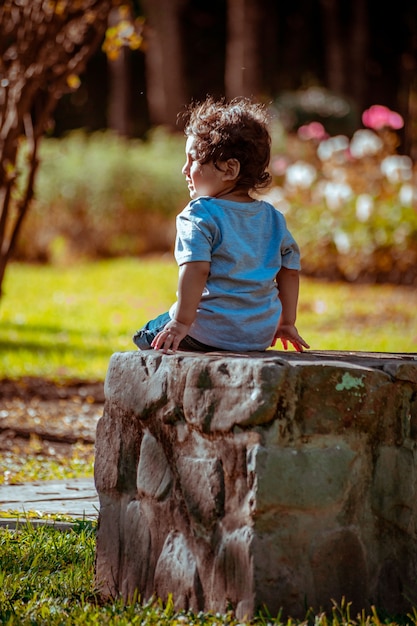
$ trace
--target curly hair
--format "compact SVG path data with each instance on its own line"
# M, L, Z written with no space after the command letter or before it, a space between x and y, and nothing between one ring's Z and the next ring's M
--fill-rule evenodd
M240 171L236 187L242 189L259 189L267 187L271 181L271 176L267 170L270 161L271 139L268 129L268 118L265 106L258 103L253 103L249 98L236 98L227 103L224 99L215 101L210 95L204 102L192 103L183 115L185 122L184 132L187 137L192 136L195 140L195 145L198 159L201 163L225 161L229 159L237 159L240 164Z

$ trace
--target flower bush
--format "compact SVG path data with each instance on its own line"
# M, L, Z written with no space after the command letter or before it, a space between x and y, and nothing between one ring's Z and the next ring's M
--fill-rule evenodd
M398 153L399 139L397 132L403 124L402 116L381 105L371 106L362 116L363 127L341 134L329 135L322 122L310 119L314 111L323 120L326 113L345 112L338 100L329 104L322 93L314 92L307 104L314 109L306 123L301 123L290 132L285 132L281 123L273 127L273 149L270 169L273 176L273 186L267 196L286 216L290 228L301 246L303 273L320 278L359 281L390 282L409 285L417 285L417 167L408 156ZM190 199L181 173L184 157L184 138L156 128L146 141L129 141L109 133L86 134L79 131L60 139L45 139L41 147L41 163L37 182L35 203L25 222L16 255L18 259L66 263L77 258L96 258L171 252L175 235L175 216Z
M303 257L303 269L306 274L328 278L360 281L393 282L404 284L417 284L417 171L410 157L397 153L399 142L397 132L403 125L402 116L382 105L373 105L361 115L364 128L356 130L350 138L344 135L329 136L320 122L315 121L300 126L295 134L288 135L280 151L274 151L271 163L271 172L275 183L268 196L276 207L285 213L290 227L300 244Z

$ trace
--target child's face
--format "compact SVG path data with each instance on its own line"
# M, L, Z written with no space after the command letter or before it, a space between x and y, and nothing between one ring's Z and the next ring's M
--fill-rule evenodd
M217 168L212 161L202 164L197 159L197 152L195 146L195 138L191 136L187 138L185 151L186 153L186 161L182 169L182 172L186 179L191 199L195 199L201 196L209 196L214 197L222 193L226 188L230 186L230 181L224 180L224 173L221 162Z

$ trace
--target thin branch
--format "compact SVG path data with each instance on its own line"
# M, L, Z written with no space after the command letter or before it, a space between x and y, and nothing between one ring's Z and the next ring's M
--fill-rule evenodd
M21 227L33 199L35 179L39 163L38 154L39 143L49 123L56 105L62 94L69 90L67 79L70 74L82 72L88 60L98 47L102 39L113 0L85 0L79 3L65 2L62 13L54 10L54 5L40 0L33 0L29 3L16 3L12 0L0 0L0 81L0 104L2 109L0 119L0 293L6 267L15 248ZM20 137L24 133L29 144L28 173L23 194L16 206L16 218L12 225L12 193L16 186L17 175L15 171ZM37 107L41 98L46 100Z
M11 194L12 185L10 182L6 185L4 185L2 190L0 186L0 198L3 194L3 201L1 214L0 219L0 299L3 293L2 286L5 272L7 264L8 257L4 255L4 243L5 231L10 208Z
M31 116L27 115L25 125L28 125L31 146L30 165L29 174L24 195L17 208L17 217L12 230L8 247L4 254L6 262L8 262L17 242L17 238L19 233L25 216L28 210L34 194L34 188L35 176L39 165L39 161L37 157L38 152L39 138L34 135Z
M3 249L3 242L5 234L8 214L10 205L11 198L11 194L13 186L12 181L9 181L0 188L0 197L3 196L1 213L0 218L0 256L2 255Z

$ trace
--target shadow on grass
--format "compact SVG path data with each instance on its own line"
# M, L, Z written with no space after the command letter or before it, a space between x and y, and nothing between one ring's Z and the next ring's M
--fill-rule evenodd
M82 337L87 335L97 337L105 337L105 335L101 333L96 333L89 331L88 333L78 328L73 328L69 329L61 326L47 324L49 325L19 323L6 321L7 322L0 322L0 333L6 333L10 332L22 334L31 334L36 332L54 335L65 335L78 336Z
M34 341L22 341L21 339L9 340L0 340L0 351L27 351L39 354L51 354L59 352L71 352L74 356L79 355L84 358L88 356L95 357L103 357L107 356L110 357L113 352L117 351L117 348L110 345L108 347L104 346L84 345L76 345L57 341L57 343L45 343L40 340L38 342Z

